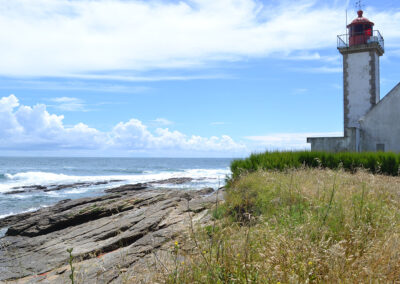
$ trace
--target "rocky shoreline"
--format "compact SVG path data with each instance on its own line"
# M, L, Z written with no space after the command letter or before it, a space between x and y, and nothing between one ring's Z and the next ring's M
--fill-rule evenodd
M106 185L114 183L123 182L123 180L114 179L112 180L108 180L92 182L81 182L62 184L38 185L19 186L11 188L14 190L3 193L3 194L8 195L18 194L25 193L29 193L37 191L49 192L53 191L57 191L69 188L80 188L101 185ZM182 184L187 183L193 181L193 178L185 177L181 178L172 178L145 183L146 187L157 185L170 184Z
M148 264L156 253L180 234L188 229L189 221L206 222L209 218L208 209L218 200L222 198L221 190L215 191L210 187L198 191L156 188L154 186L169 183L181 184L192 181L190 178L179 178L141 184L125 185L106 190L106 194L98 197L64 200L51 207L43 208L35 212L25 213L0 219L0 228L8 228L5 236L0 239L0 282L11 283L69 283L68 254L66 250L73 247L77 276L85 283L122 283L124 279L146 279L144 262Z

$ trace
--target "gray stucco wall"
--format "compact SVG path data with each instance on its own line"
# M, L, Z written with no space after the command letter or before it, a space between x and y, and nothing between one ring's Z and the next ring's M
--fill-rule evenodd
M359 134L359 130L356 128L347 128L345 130L344 137L311 137L307 138L307 143L311 143L311 151L339 152L350 151L354 152L358 150Z
M400 152L400 84L399 84L388 93L377 105L360 120L361 134L361 140L360 147L361 151L377 151L377 144L384 144L385 151Z
M344 74L343 78L344 88L344 127L359 127L359 119L367 113L375 104L379 102L379 56L377 52L370 48L360 49L359 47L356 52L347 52L343 54L343 62Z

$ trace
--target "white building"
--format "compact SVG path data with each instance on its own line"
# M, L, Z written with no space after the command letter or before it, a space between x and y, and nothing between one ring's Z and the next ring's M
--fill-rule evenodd
M344 137L309 137L306 142L311 143L311 151L327 151L331 152L350 151L356 152L363 151L387 151L400 152L400 83L380 101L380 79L379 58L384 52L384 41L378 30L373 30L374 23L363 17L363 11L359 10L358 17L348 26L348 34L338 37L338 50L343 56L343 84L344 106Z

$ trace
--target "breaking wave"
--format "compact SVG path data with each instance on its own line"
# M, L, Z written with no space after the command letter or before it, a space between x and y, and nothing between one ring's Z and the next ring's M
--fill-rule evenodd
M33 207L26 210L21 211L17 212L11 212L6 214L0 215L0 219L1 219L14 215L26 213L33 212L38 210L42 208L49 207L48 205L42 205L44 206L37 207Z
M96 182L103 181L108 182L117 180L122 184L148 182L173 178L187 177L195 179L192 184L194 187L197 183L200 186L208 184L213 184L216 186L223 183L225 176L230 173L229 169L187 169L185 170L175 171L169 172L149 171L139 174L128 174L124 173L117 175L91 176L78 176L47 172L34 171L11 174L9 173L3 174L4 178L0 185L0 193L4 193L13 190L13 188L34 185L47 185L70 184L81 182ZM178 186L170 185L170 187L181 187L183 186Z

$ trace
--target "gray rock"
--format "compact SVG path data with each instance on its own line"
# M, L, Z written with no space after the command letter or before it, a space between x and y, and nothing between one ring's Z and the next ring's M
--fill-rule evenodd
M185 177L181 177L183 178L171 178L163 180L156 181L152 182L149 183L151 184L182 184L187 183L193 181L193 178Z
M110 193L117 193L121 192L130 191L134 190L134 191L138 190L142 190L148 188L149 186L148 184L144 183L140 183L131 185L130 184L121 186L114 188L106 189L105 192Z
M117 182L121 182L123 180L118 180L114 180L93 182L81 182L65 184L52 184L44 186L45 185L33 185L14 187L12 191L6 192L3 194L10 195L15 194L28 193L36 191L45 191L43 192L57 191L68 188L78 188L87 187L95 185L104 185ZM185 177L179 178L171 178L163 180L154 181L147 183L141 183L130 185L125 185L118 187L105 190L105 192L111 193L112 192L120 192L134 190L140 190L156 185L171 184L175 184L177 185L187 183L193 181L193 178Z
M212 188L204 188L202 189L201 189L197 191L199 193L197 194L203 195L207 195L213 193L214 193L214 189Z
M52 184L44 186L42 185L32 185L15 187L11 188L15 190L8 192L3 193L8 195L12 194L27 193L35 191L45 191L43 192L57 191L68 188L79 188L92 186L97 185L105 185L111 183L120 182L123 180L107 180L109 181L87 182L81 182L66 184Z
M144 189L140 190L126 190L105 195L100 197L61 201L52 207L44 208L38 211L9 217L0 220L0 228L8 227L5 237L0 238L0 281L6 281L22 283L68 283L70 270L67 264L68 258L67 248L73 248L74 262L80 283L121 283L123 274L139 266L142 261L154 254L179 234L188 229L188 218L191 213L193 220L200 220L202 216L206 216L206 209L215 203L217 194L210 189L206 189L199 191L192 191L157 189ZM221 193L217 199L222 200Z
M193 178L185 177L181 177L183 178L171 178L163 180L159 180L146 183L142 183L132 184L125 185L114 188L106 189L105 192L110 193L116 193L121 192L142 190L156 185L175 184L177 184L175 185L187 183L193 181Z

